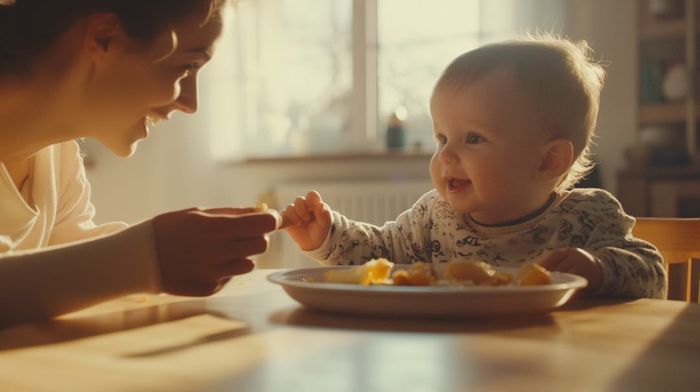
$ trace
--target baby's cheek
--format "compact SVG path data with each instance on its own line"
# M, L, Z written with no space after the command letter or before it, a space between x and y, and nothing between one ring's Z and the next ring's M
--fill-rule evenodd
M441 176L440 172L441 170L440 164L434 159L432 159L430 163L430 167L429 169L432 182L434 187L439 188L439 183Z

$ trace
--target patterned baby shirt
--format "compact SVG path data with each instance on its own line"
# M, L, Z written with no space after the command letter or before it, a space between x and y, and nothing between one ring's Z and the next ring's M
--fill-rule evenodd
M624 212L619 202L609 193L600 189L576 189L567 191L556 192L554 201L540 214L524 222L508 226L483 226L464 214L457 213L434 189L422 196L415 204L396 219L380 227L350 220L338 212L333 211L331 228L325 242L316 250L305 252L308 256L325 264L338 265L351 265L362 264L374 258L382 257L400 264L408 264L416 262L445 263L453 259L482 260L494 266L518 267L528 262L539 260L550 252L564 247L577 247L587 251L600 260L603 271L602 284L594 295L601 296L665 298L667 289L665 269L661 255L652 244L633 237L631 231L636 220Z

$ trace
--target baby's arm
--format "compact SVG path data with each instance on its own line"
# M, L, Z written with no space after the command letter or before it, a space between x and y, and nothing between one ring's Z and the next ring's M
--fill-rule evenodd
M568 244L573 247L558 250L549 255L541 264L552 270L576 273L589 279L588 292L593 295L602 296L663 298L666 294L666 282L664 265L661 256L653 245L633 237L631 231L635 220L624 212L619 202L610 194L601 190L587 192L570 206L568 213L571 223L577 227L577 239Z
M634 224L634 219L621 212L615 219L611 219L598 225L594 230L586 247L589 252L600 261L602 272L601 284L596 293L597 295L629 297L665 298L667 293L665 269L661 255L653 245L645 241L632 237L631 230Z
M396 221L388 222L381 227L350 220L337 212L331 211L316 192L310 192L306 198L299 198L283 212L284 218L293 221L294 225L287 229L300 247L311 257L328 264L362 264L374 258L383 257L397 263L411 263L417 261L430 261L429 234L430 209L435 197L430 194L425 195L410 209L401 214ZM319 211L322 213L313 213L309 211Z

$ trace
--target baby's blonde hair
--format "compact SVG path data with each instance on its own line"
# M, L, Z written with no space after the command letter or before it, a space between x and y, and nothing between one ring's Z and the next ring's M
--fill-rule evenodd
M567 173L557 185L557 189L569 189L589 173L594 164L591 158L590 144L595 130L601 92L606 74L600 63L592 59L593 51L586 41L573 41L550 34L538 34L484 46L460 55L445 70L435 85L434 93L447 88L464 88L495 70L505 68L512 71L517 82L539 107L540 126L554 138L564 138L570 140L574 148L574 161Z

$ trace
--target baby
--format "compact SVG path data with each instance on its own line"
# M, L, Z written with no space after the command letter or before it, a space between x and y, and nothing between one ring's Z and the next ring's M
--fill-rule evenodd
M482 260L494 266L517 267L534 260L550 270L573 273L587 278L589 295L664 298L666 294L665 272L661 256L653 245L633 237L630 231L635 222L612 195L602 189L571 189L592 167L589 149L596 121L605 73L600 65L590 60L591 50L586 42L574 42L554 37L538 37L510 41L484 46L461 55L448 66L435 85L430 103L436 149L430 163L430 173L435 189L422 196L413 207L382 227L352 221L328 208L316 191L300 197L283 211L283 217L292 223L286 230L308 256L329 264L359 264L381 257L400 263L428 262L444 263L453 259Z

